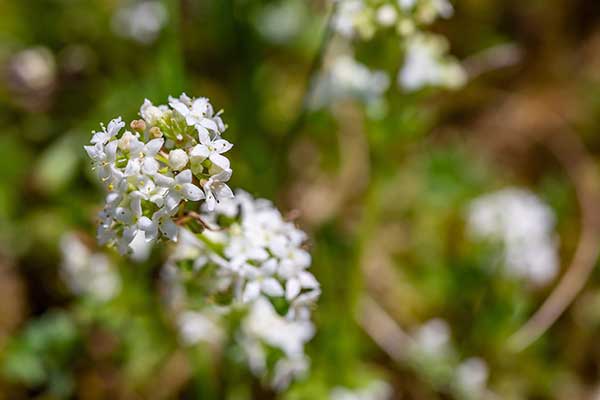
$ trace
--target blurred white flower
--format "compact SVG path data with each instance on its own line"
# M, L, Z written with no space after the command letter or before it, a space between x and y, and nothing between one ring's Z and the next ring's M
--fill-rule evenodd
M437 318L429 321L419 327L414 336L415 344L418 348L418 350L429 354L436 355L441 354L446 352L450 343L450 329L446 321Z
M365 5L363 0L337 0L338 2L337 11L333 17L332 24L336 31L343 36L350 38L355 35L355 26L359 16L365 9Z
M468 228L475 237L491 239L500 241L504 247L504 262L509 273L513 275L527 279L535 285L545 285L554 278L558 272L559 266L559 260L556 245L557 240L554 233L555 217L553 211L536 196L532 193L523 189L509 188L476 199L469 205L468 220Z
M162 2L151 0L149 1L141 1L119 8L113 18L112 23L113 30L119 35L136 41L142 44L147 45L155 41L164 25L167 23L167 11Z
M263 36L274 43L287 43L299 34L304 25L307 21L308 15L306 8L305 2L301 0L286 0L279 2L266 4L257 16L255 21L256 27Z
M354 98L363 101L368 104L378 103L382 101L382 96L388 88L390 84L389 76L383 71L371 71L364 65L358 62L350 55L345 54L335 57L331 63L327 64L322 72L317 78L312 95L311 108L317 109L328 105L336 101Z
M76 234L70 233L63 235L60 244L62 254L61 275L71 290L78 295L87 295L102 301L107 301L113 298L120 290L121 283L118 275L114 270L107 256L100 253L92 253L81 241Z
M410 8L414 7L417 2L417 0L397 0L399 7L405 10L412 9Z
M445 18L449 18L454 14L454 9L451 3L447 0L420 0L418 3L418 17L421 23L427 24L431 24L439 17Z
M10 77L14 80L13 84L22 90L33 91L44 91L49 89L54 83L56 75L56 65L55 58L51 51L45 47L40 46L26 49L19 52L12 56L9 63L9 67Z
M285 389L293 379L301 377L308 370L308 361L304 353L304 344L314 336L314 325L309 321L304 320L300 321L289 320L279 315L269 301L264 298L258 298L252 305L249 313L244 320L242 326L240 343L249 360L255 374L260 375L265 374L266 362L266 350L263 346L268 346L279 349L284 353L284 357L278 360L275 366L273 379L271 383L274 388L281 390Z
M456 371L456 380L461 389L473 395L478 395L485 389L489 373L487 365L483 359L477 357L473 357L465 360L459 365Z
M379 24L385 27L394 25L396 22L398 17L398 13L396 9L393 5L389 4L384 4L377 9L376 17Z
M203 341L211 344L218 344L224 339L224 333L215 316L212 316L206 312L186 311L179 315L177 322L182 339L186 345L193 345Z
M448 46L445 38L437 35L423 34L416 34L406 38L405 62L398 75L398 82L401 87L409 91L413 91L428 86L437 86L449 88L458 88L466 83L466 74L461 65L451 57L446 54Z
M250 312L243 324L243 331L246 336L254 339L263 341L270 346L280 349L290 358L302 356L304 344L314 335L314 328L311 322L305 321L290 321L278 315L273 306L269 301L264 298L259 298L252 304Z
M278 391L281 391L287 388L294 379L302 379L306 374L309 368L310 364L308 357L300 356L302 357L286 358L280 359L275 365L273 378L271 384L274 389Z

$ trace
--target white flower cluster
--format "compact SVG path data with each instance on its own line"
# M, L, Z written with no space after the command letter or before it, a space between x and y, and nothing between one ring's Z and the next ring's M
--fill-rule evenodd
M333 29L349 42L356 39L369 40L379 31L395 28L394 32L400 36L401 45L404 50L404 64L399 70L397 80L400 87L409 92L428 86L434 86L452 89L465 85L467 78L465 71L456 59L448 55L448 44L446 38L425 31L423 27L430 24L440 17L449 18L453 13L453 6L446 0L338 0L338 5L332 21ZM365 94L376 92L380 97L389 84L375 84L375 79L368 81L364 78L368 70L360 72L361 79L351 81L357 83ZM331 76L342 79L340 85L344 83L345 73ZM383 72L373 72L373 77ZM367 68L359 64L362 70ZM371 90L364 90L367 85ZM378 78L377 83L384 82Z
M99 300L104 301L110 300L120 291L121 283L119 276L114 270L107 256L101 253L92 253L73 232L65 235L61 238L60 246L62 255L61 274L65 282L73 292L78 295L88 295Z
M378 70L372 71L366 66L358 62L349 54L344 54L338 57L334 57L330 65L326 65L322 73L318 77L312 95L311 108L318 109L339 99L352 98L356 98L362 100L368 105L375 105L380 102L383 94L389 88L390 82L390 78L386 72Z
M468 214L468 227L471 233L478 238L493 239L500 241L504 247L504 262L510 274L527 279L535 285L543 285L552 280L558 272L559 262L556 245L557 240L554 233L555 217L553 211L534 194L525 190L514 188L508 188L476 199L470 204Z
M233 194L226 184L232 173L228 159L222 155L233 145L220 137L227 127L206 98L191 99L183 93L179 98L169 97L169 105L155 106L146 99L140 110L141 119L131 122L131 130L123 130L125 124L120 117L113 120L99 132L94 132L90 145L85 147L95 170L108 192L104 209L101 213L98 237L100 244L116 244L122 254L131 252L131 243L141 234L147 242L155 242L161 235L173 241L177 240L178 229L174 220L175 214L186 207L186 202L198 202L203 200L208 210L213 210L218 200L232 198Z
M307 235L282 217L279 211L268 200L252 198L247 192L237 191L235 198L218 204L212 212L202 214L203 222L220 226L220 230L206 230L198 234L182 229L179 242L165 268L165 274L171 287L171 303L188 316L179 319L183 339L189 343L202 340L215 343L207 338L216 338L213 322L218 317L225 318L231 310L247 310L235 338L245 353L252 372L270 381L275 389L284 389L292 379L307 371L308 361L303 350L304 344L314 335L314 326L310 320L311 308L320 294L320 285L307 269L311 262L310 254L302 248ZM267 359L270 349L277 349L282 355L270 372L267 367ZM193 302L200 306L186 307L186 303ZM211 300L202 302L201 298Z
M416 34L407 38L406 43L405 65L400 69L398 76L398 83L404 88L409 91L416 90L428 86L434 86L443 87L451 89L460 87L465 84L467 79L466 74L462 67L453 59L447 55L448 45L446 40L443 36L435 35Z

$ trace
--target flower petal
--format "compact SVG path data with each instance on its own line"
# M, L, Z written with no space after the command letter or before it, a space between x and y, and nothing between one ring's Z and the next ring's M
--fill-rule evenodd
M149 156L154 157L160 150L163 146L164 142L164 138L156 138L158 139L153 139L148 142L145 147L145 154Z
M183 184L183 188L182 191L184 195L185 198L192 201L198 201L204 198L205 196L203 192L200 188L196 186L191 183L185 183L187 184Z
M192 179L192 175L191 170L187 169L178 174L175 178L175 181L180 184L189 183L191 183Z
M268 278L262 281L262 291L268 295L274 297L278 297L283 296L284 292L284 290L280 283L274 278Z
M215 132L218 132L218 127L216 123L210 119L206 118L202 118L200 121L200 125L206 128Z
M210 155L210 151L206 145L202 144L198 144L191 149L190 153L190 157L193 163L194 162L203 162Z
M229 160L225 157L217 153L212 153L209 157L212 163L218 167L222 170L227 170L230 168L230 164Z
M294 298L300 293L301 287L299 280L295 278L292 278L286 282L286 300L290 300Z
M247 283L242 297L242 301L246 303L255 300L260 294L260 283L256 281L252 281Z
M233 146L233 144L223 139L218 139L213 142L213 146L219 154L224 153L231 149Z

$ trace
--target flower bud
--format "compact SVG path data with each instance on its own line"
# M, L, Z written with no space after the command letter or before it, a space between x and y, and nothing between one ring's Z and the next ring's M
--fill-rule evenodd
M163 136L163 134L159 128L155 126L151 128L149 132L151 137L154 138L159 138Z
M140 119L138 120L133 120L130 124L131 129L132 129L137 132L144 132L146 128L146 125L144 121Z
M173 170L178 171L184 169L188 162L188 155L184 150L180 149L173 149L169 154L169 165Z

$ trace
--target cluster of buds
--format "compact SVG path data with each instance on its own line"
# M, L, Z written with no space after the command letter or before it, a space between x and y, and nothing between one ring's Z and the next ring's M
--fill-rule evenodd
M141 119L132 121L130 125L131 130L124 130L125 124L121 118L114 119L99 132L94 132L90 145L84 147L93 162L93 167L108 192L104 208L100 215L100 225L98 229L98 239L101 245L105 244L116 245L122 254L130 253L132 241L142 234L147 242L154 242L163 236L173 241L177 240L178 228L174 220L176 214L184 212L188 202L196 203L202 201L210 211L219 200L234 197L226 183L232 174L229 161L223 154L233 145L220 137L226 128L219 113L215 113L208 99L204 98L191 99L183 93L179 98L169 98L169 105L155 106L146 99L140 110ZM194 209L198 209L199 204L193 204Z
M185 342L193 343L194 339L212 341L215 337L215 316L226 317L233 311L242 311L245 315L235 335L238 344L242 349L253 372L269 381L276 388L285 388L292 378L306 371L308 362L303 350L305 343L313 336L314 328L310 319L312 306L320 294L320 286L314 276L307 270L311 262L311 256L303 247L307 235L283 217L270 201L252 198L247 192L237 191L234 199L223 201L211 212L206 211L198 216L198 223L219 225L218 230L205 229L196 234L182 228L181 239L165 267L165 275L170 283L171 302L181 315L180 326ZM271 369L266 361L272 349L280 357Z

